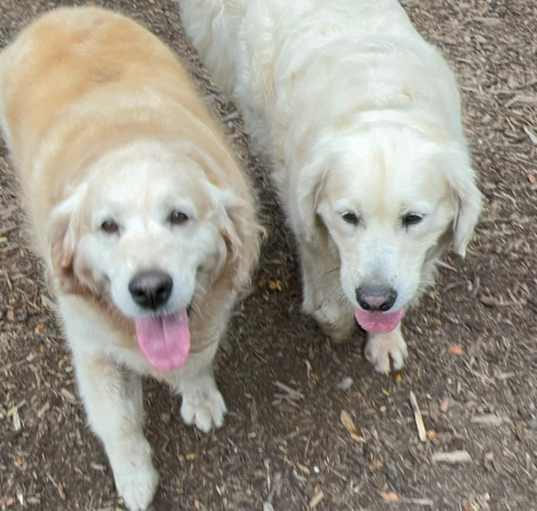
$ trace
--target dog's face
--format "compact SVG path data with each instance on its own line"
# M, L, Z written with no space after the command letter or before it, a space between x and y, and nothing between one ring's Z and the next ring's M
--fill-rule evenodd
M56 217L65 218L63 223L56 218L52 222L61 226L52 249L53 258L60 261L54 267L77 286L111 302L116 309L135 322L139 344L149 360L159 369L182 365L188 353L189 339L187 311L195 298L207 290L229 262L237 245L242 245L240 222L234 222L234 208L241 204L230 192L221 190L209 182L201 165L191 158L172 155L149 153L138 159L126 151L108 157L98 162L88 181L56 213ZM175 342L176 354L167 349Z
M341 264L340 273L342 287L346 297L354 305L358 322L368 331L389 331L396 326L424 283L427 264L444 234L455 228L456 248L462 252L473 230L479 210L480 196L467 169L456 169L462 162L451 153L445 153L411 133L401 132L395 136L386 130L347 144L344 151L339 150L321 180L315 200L317 212L338 249ZM459 174L470 176L463 185L456 180ZM460 186L467 187L461 193Z
M218 199L204 178L201 170L192 162L175 162L184 172L178 172L164 164L153 161L117 170L108 176L103 172L96 175L89 187L84 207L87 229L79 239L76 262L82 271L90 272L88 279L107 289L114 304L124 315L134 318L155 314L170 314L188 308L193 298L196 287L204 282L222 263L226 250L220 231Z

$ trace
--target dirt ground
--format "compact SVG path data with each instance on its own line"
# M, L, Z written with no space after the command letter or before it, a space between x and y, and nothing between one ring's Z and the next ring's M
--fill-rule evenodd
M161 477L154 510L316 511L362 510L537 511L537 228L537 3L533 0L406 0L405 5L422 34L442 48L459 74L466 107L466 124L487 205L466 261L447 258L436 287L406 321L404 328L411 355L400 380L375 374L362 355L364 336L357 331L351 344L333 346L300 311L300 283L292 242L261 163L247 154L247 140L234 106L219 95L184 40L177 8L172 0L110 0L97 3L121 10L143 22L185 57L206 93L209 103L221 114L261 192L263 219L270 231L252 294L236 311L224 348L219 354L217 378L230 410L224 428L207 436L181 424L178 399L156 382L146 381L147 432ZM51 299L45 290L37 261L25 247L13 181L4 146L0 144L0 510L122 510L103 450L87 427L74 382L73 369L61 335L51 313ZM49 0L0 0L0 47L37 13L64 2ZM427 431L427 442L420 441L408 395L416 395ZM432 461L436 454L465 450L472 460L455 464ZM350 435L349 416L357 431Z

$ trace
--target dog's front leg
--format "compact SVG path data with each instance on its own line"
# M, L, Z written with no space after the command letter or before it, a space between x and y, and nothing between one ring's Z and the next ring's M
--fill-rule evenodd
M197 306L193 308L194 312L191 322L192 352L185 366L181 369L167 376L166 380L182 397L181 416L186 424L193 424L203 432L208 432L212 429L222 427L227 410L225 402L218 388L214 377L213 366L213 360L216 354L220 340L224 334L236 296L232 289L230 281L224 278L218 282Z
M80 393L84 403L90 426L103 443L113 471L117 491L123 498L130 511L143 511L148 507L152 500L158 484L158 475L151 462L151 449L143 433L143 407L142 384L139 376L117 366L110 360L100 355L74 350L74 361Z
M216 341L199 353L192 354L186 366L175 375L167 378L172 387L182 396L181 416L186 424L195 424L197 428L206 433L212 429L222 427L224 416L227 411L224 399L217 387L214 377L212 363L218 345Z
M392 369L396 371L402 369L405 360L407 356L407 348L406 343L402 335L400 324L396 329L391 332L385 333L369 333L365 351L366 358L373 364L376 371L386 374Z
M341 287L339 261L329 253L317 252L309 247L302 246L300 250L303 285L303 311L316 319L324 333L330 337L336 342L341 342L349 340L355 327L352 308L344 296Z

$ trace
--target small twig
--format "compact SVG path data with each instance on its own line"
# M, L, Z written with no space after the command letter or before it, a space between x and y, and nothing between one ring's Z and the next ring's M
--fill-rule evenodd
M274 382L274 384L278 388L286 393L289 399L295 400L299 400L304 399L304 395L300 392L278 381Z
M434 502L430 499L424 498L402 498L400 502L405 503L412 504L418 506L431 507L431 509L434 505Z
M506 422L511 422L510 418L498 416L493 414L485 414L487 415L475 416L471 418L471 423L483 425L495 426L499 426Z
M455 272L459 271L454 267L443 261L437 261L437 265L448 270Z
M10 408L7 413L7 417L12 417L14 430L17 432L21 430L22 426L21 420L18 412L19 408L20 408L26 404L26 400L23 400L18 404Z
M497 380L503 381L514 377L517 375L513 372L501 372L503 373L499 373L495 376Z
M56 489L61 499L63 500L67 499L61 483L57 483L54 479L50 473L46 473L47 477Z
M415 395L411 390L409 398L413 411L419 438L421 442L426 442L427 438L426 429L423 420L422 414Z
M521 305L520 302L514 301L506 301L489 296L482 295L480 298L480 302L484 305L490 307L509 307L519 305Z
M451 464L464 463L468 463L472 461L470 454L464 450L457 450L459 451L445 452L440 452L433 454L432 459L433 463L442 462Z

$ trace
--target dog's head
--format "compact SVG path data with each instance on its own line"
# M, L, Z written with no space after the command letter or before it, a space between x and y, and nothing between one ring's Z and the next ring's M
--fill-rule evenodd
M246 285L258 254L259 229L252 204L239 197L234 190L223 188L209 179L217 164L194 149L181 147L168 153L164 148L148 146L121 150L98 161L89 173L89 179L53 211L50 227L51 267L58 286L65 293L90 293L105 300L124 316L135 321L139 345L149 361L158 369L165 370L182 366L186 360L190 345L187 314L191 305L221 279L228 279L230 288L237 290Z
M325 148L317 161L308 169L300 205L301 218L306 224L306 232L328 237L336 246L340 261L340 276L344 294L355 308L355 317L364 329L374 332L389 331L397 326L405 311L429 280L434 261L450 240L456 252L463 255L478 219L482 198L475 184L467 150L460 145L434 142L412 129L389 125L365 130L361 135L342 138Z

